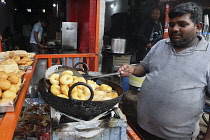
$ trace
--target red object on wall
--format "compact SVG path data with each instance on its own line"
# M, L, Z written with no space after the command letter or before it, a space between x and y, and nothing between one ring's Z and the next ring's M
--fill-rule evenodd
M78 47L79 52L84 53L94 53L95 49L96 30L96 24L97 6L97 0L68 0L68 18L67 18L69 22L78 22Z
M168 38L168 34L169 20L168 14L169 12L169 3L166 3L165 17L165 21L164 34L164 39Z

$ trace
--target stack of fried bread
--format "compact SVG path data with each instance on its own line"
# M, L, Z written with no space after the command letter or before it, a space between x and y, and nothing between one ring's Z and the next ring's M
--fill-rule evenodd
M0 58L10 57L16 55L25 55L23 57L27 56L28 57L33 58L35 55L35 53L31 53L27 52L24 50L16 50L12 51L0 52Z
M57 74L59 73L55 73L51 74L49 80L52 85L51 85L50 89L51 93L57 96L64 98L69 98L68 95L69 88L75 83L79 82L83 82L88 84L94 90L94 94L93 101L97 101L108 100L118 97L118 93L112 89L112 87L108 85L104 84L99 85L95 82L92 80L87 80L87 81L82 77L80 77L74 76L72 71L69 70L63 71L61 75ZM89 88L83 85L79 85L75 87L74 87L71 92L71 95L73 99L82 100L87 100L89 99L91 94Z
M14 60L18 65L19 66L30 66L33 62L30 57L29 57L25 54L22 54L18 55L14 55L7 57L4 58L4 61L10 59Z
M0 71L0 106L3 103L8 102L13 103L16 97L21 85L21 80L20 75L17 75L17 74L13 72L7 73L4 71Z
M19 50L15 50L17 51L13 51L1 52L0 54L0 58L3 58L4 61L10 59L14 60L18 65L19 66L30 66L33 62L32 58L34 57L35 53L28 53L25 51Z
M15 61L16 60L10 59L6 59L8 60L0 61L0 71L4 71L8 73L13 72L15 73L20 77L26 72L22 70L19 70L19 66L18 65Z

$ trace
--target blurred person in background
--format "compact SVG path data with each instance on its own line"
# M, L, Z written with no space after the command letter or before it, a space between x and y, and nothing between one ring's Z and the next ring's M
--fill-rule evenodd
M139 63L146 55L154 44L158 42L159 40L163 39L163 27L159 19L160 17L160 13L161 13L160 9L156 8L153 8L152 12L151 10L150 18L142 23L138 30L137 35L137 49L135 53L136 57L136 63Z
M39 48L44 48L45 44L44 46L45 42L43 32L43 28L47 27L48 25L49 24L47 19L45 18L41 18L39 22L38 22L34 25L32 30L31 32L30 43L30 47L31 51L37 53L38 55L39 51Z

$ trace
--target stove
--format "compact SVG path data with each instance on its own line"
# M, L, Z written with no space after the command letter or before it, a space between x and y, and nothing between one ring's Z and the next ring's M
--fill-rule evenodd
M117 140L125 140L127 136L126 132L127 122L125 115L122 112L119 107L115 107L109 111L103 113L90 120L87 121L76 118L72 116L67 115L58 111L51 107L51 139L54 140L61 140L59 139L66 140L112 140L110 139Z

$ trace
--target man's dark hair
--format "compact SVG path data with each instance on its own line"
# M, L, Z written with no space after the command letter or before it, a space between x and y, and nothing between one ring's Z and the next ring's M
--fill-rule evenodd
M47 27L49 24L49 22L47 18L41 18L40 21L41 22L45 23Z
M168 15L170 19L172 19L176 17L179 17L185 14L191 14L190 18L194 24L196 24L200 22L202 22L202 15L203 11L201 6L195 3L191 2L185 2L187 3L183 3L174 7L169 13Z

